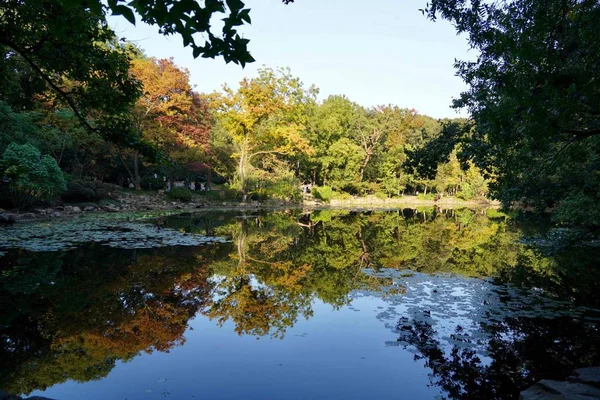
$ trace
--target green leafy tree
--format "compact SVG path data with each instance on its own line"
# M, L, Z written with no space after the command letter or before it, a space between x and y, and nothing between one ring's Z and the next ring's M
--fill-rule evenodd
M18 85L27 87L25 93L46 95L52 100L71 108L82 124L90 130L99 130L108 138L125 142L134 140L128 133L126 119L123 114L139 95L138 83L129 76L129 61L126 49L117 42L114 32L109 28L104 16L81 7L75 7L63 2L31 1L11 0L4 3L0 23L0 47L5 55L0 61L1 69L15 64L20 67L2 78L14 84L22 77L30 78Z
M344 96L328 96L315 110L311 117L305 134L314 150L314 153L302 160L302 166L305 176L305 180L312 182L314 184L323 184L329 173L329 165L325 165L329 156L331 146L338 141L343 138L352 140L355 136L357 125L358 116L362 109L359 105L351 101Z
M402 167L406 159L405 145L397 145L378 155L376 162L377 173L376 178L384 191L389 196L401 196L411 182L411 177Z
M359 114L355 139L362 149L364 154L364 158L361 164L360 171L360 180L364 180L365 171L371 160L378 153L386 150L383 146L386 141L387 137L395 131L400 130L404 121L405 111L397 107L389 106L379 106L367 110L363 113Z
M385 119L387 127L385 139L374 156L372 168L367 171L367 179L379 183L388 196L403 194L406 189L419 190L430 184L429 179L424 179L417 174L404 168L404 164L407 159L407 155L413 149L422 147L439 134L440 126L438 122L429 117L421 115L412 109L403 109L392 106L383 107L383 113L390 115Z
M337 190L344 190L344 188L348 188L353 184L360 182L361 167L364 160L364 152L362 148L351 140L347 138L342 138L331 145L326 154L322 159L323 167L325 171L324 182Z
M463 174L458 160L455 153L452 153L448 161L448 162L438 165L434 185L437 192L442 195L448 193L452 195L457 193L463 180Z
M477 197L485 197L488 193L488 182L483 176L480 170L471 162L470 162L467 170L464 175L464 179L461 185L460 190L457 194L459 198L460 197L464 199L471 199Z
M600 6L597 1L554 0L542 3L530 0L491 3L448 0L433 0L426 11L430 18L440 17L451 21L460 33L467 34L470 45L480 53L476 61L456 63L457 72L469 87L455 102L455 106L469 111L476 126L472 129L458 131L449 141L463 142L463 159L472 159L487 175L495 177L490 185L491 194L509 204L525 204L541 210L556 209L555 215L561 222L588 225L599 225L600 216L596 207L586 208L599 202L598 157L600 149L600 83L598 65L600 61Z
M42 156L36 148L29 144L20 145L12 143L5 150L2 157L2 175L8 178L8 182L3 183L3 191L7 201L18 207L27 207L40 200L50 199L66 190L66 181L62 172L53 158L47 155Z
M39 129L35 123L40 117L38 113L32 112L15 112L7 102L0 100L0 132L3 132L0 136L0 151L4 151L11 143L23 144L28 143L38 146L39 144L37 139L39 135Z
M303 136L307 120L308 112L313 106L317 90L313 87L306 89L298 78L292 76L289 70L284 69L276 71L267 68L259 70L258 77L251 79L243 79L237 92L224 86L224 96L218 96L215 102L217 108L216 119L230 138L236 150L232 155L237 161L235 182L245 198L250 190L251 175L255 169L260 169L258 163L266 157L288 157L300 154L310 154L312 150L310 144Z

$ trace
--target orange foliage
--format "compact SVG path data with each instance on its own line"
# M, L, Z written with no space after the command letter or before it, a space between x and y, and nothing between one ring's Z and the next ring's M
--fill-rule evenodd
M209 147L209 138L212 122L208 106L208 101L195 91L189 82L189 70L180 68L174 64L173 59L140 58L132 61L131 72L143 85L143 94L135 105L134 117L139 131L146 139L164 149L174 158L182 157L181 152L191 151L206 153ZM186 162L190 162L188 154ZM196 153L192 158L198 158Z

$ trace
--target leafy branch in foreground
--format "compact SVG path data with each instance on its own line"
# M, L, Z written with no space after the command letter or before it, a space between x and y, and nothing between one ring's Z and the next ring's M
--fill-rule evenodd
M136 24L136 13L140 16L142 21L148 24L157 26L161 34L168 35L179 34L183 41L183 45L191 47L194 58L201 56L207 58L223 57L227 63L232 62L243 66L255 61L247 47L249 40L240 36L237 30L240 26L251 23L250 8L246 8L244 2L240 0L208 0L202 1L158 0L143 1L109 0L106 7L101 0L65 0L65 6L73 8L86 8L98 15L106 15L109 11L114 15L121 15L132 24ZM213 28L214 18L223 15L221 33ZM199 33L204 39L204 43L196 39ZM281 0L285 4L289 4L294 0Z

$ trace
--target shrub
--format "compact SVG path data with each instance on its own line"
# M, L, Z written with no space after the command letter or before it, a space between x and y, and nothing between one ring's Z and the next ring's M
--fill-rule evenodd
M262 189L259 191L260 199L276 199L286 201L292 201L299 202L302 198L302 194L299 187L300 183L294 176L285 176L272 181L267 181Z
M350 194L351 195L359 196L363 194L364 193L366 188L364 184L360 182L349 182L342 186L341 190Z
M417 197L420 200L434 200L435 198L435 194L431 193L427 193L429 194L418 194Z
M209 191L198 191L196 192L208 200L223 201L233 201L241 199L241 195L240 192L226 184L221 186L215 186Z
M486 216L491 219L501 218L504 219L511 218L511 216L509 213L503 212L497 209L493 208L488 208L490 209L486 209Z
M155 177L154 174L150 174L152 175L147 175L141 178L141 180L140 184L143 189L156 190L164 189L166 185L163 179L159 176Z
M461 199L464 200L470 200L476 197L476 191L474 186L467 182L465 182L461 185L461 189L457 192L456 196Z
M460 190L456 195L457 198L464 200L469 200L473 199L474 195L473 195L472 191L468 190Z
M96 201L111 198L113 193L122 189L120 186L102 182L79 180L72 180L67 185L67 191L62 196L63 199L67 201L79 202Z
M329 202L332 199L333 195L333 191L331 187L329 186L323 186L321 187L313 187L312 192L313 196L317 199L321 200L325 202Z
M377 194L378 192L381 193L381 185L375 182L365 182L362 184L362 188L361 195L368 195L372 194L378 197Z
M66 181L64 175L53 158L48 155L42 155L37 148L29 144L21 145L12 142L7 147L2 156L2 175L8 177L8 182L3 185L2 195L4 202L16 207L25 208L39 201L51 199L66 190Z
M85 186L79 181L72 181L67 184L67 191L62 196L64 200L71 201L87 201L94 200L95 196L95 191Z
M380 191L376 191L374 194L375 197L383 200L388 199L388 194L384 192Z
M191 201L192 197L192 193L189 189L181 187L173 187L168 193L167 191L167 195L170 199L177 200L184 202L188 202Z
M266 193L264 193L264 190L258 190L253 192L252 192L247 196L248 200L253 201L260 201L265 199L268 198Z
M332 197L332 199L341 200L346 200L352 198L352 195L348 194L350 193L342 192L338 192L334 191Z

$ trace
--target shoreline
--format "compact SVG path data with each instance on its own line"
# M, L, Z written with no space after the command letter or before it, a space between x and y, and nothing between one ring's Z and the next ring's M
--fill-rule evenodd
M501 206L500 202L486 199L463 200L455 197L444 197L438 200L428 199L420 199L416 196L409 195L404 197L383 199L372 196L351 198L349 199L332 199L328 205L335 207L358 206L404 206L454 208L496 208Z
M156 211L197 212L248 210L256 211L263 210L299 209L306 210L329 209L344 210L386 210L406 208L433 208L437 207L445 209L466 208L484 209L501 207L498 201L482 200L471 200L467 201L452 197L446 197L439 200L419 199L415 196L404 196L400 198L381 199L373 196L344 199L332 199L329 203L306 199L301 202L287 202L275 200L242 202L238 201L224 201L207 200L195 195L191 202L172 201L160 194L143 192L134 194L124 193L116 196L112 199L98 202L72 203L67 203L50 207L40 207L29 210L0 210L0 224L10 224L21 221L48 220L100 213L115 213Z

